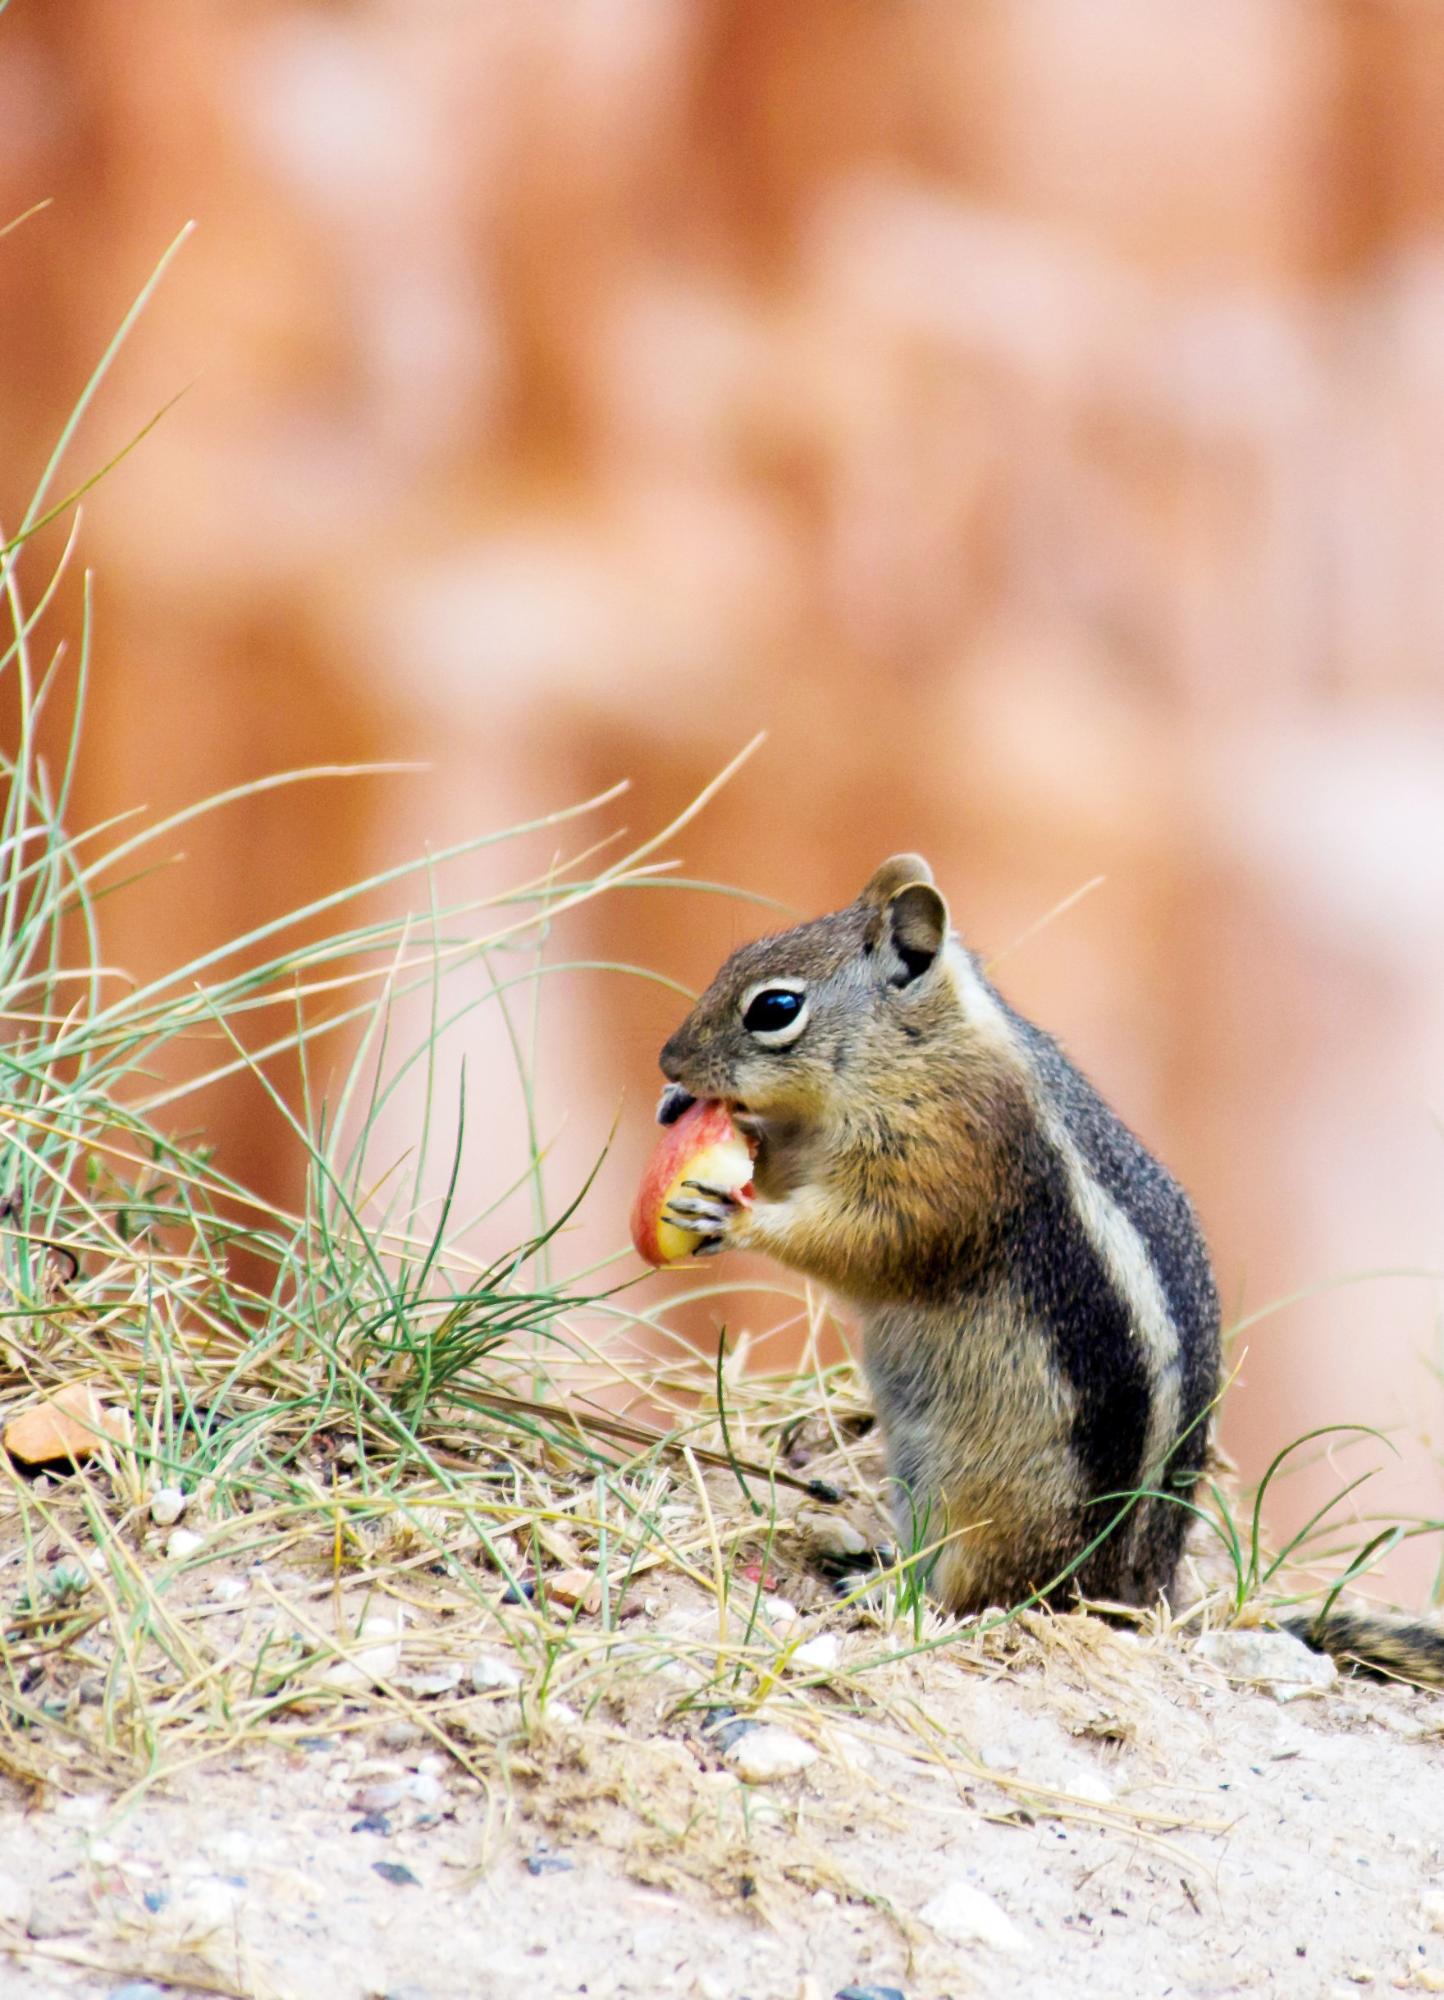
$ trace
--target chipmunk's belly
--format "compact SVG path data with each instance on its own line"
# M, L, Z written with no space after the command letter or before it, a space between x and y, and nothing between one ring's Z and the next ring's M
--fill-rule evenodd
M875 1310L863 1316L864 1364L884 1433L895 1525L904 1545L917 1547L950 1537L934 1569L940 1595L957 1610L1013 1599L1050 1582L1076 1551L1080 1510L1087 1488L1071 1444L1077 1399L1061 1372L1047 1334L1004 1296L993 1294L944 1311L920 1315L916 1308Z

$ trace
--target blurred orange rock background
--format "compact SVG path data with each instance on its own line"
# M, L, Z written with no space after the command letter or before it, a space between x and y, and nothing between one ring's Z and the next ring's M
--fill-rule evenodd
M1424 0L1219 0L1188 10L1134 0L391 0L391 4L16 0L0 22L0 175L7 217L48 196L55 204L0 242L0 507L12 526L69 407L131 298L186 217L199 223L67 461L72 479L103 460L182 384L190 393L87 504L84 553L97 570L98 648L80 818L175 804L287 765L421 758L431 770L255 799L186 840L189 861L106 912L110 959L143 974L360 873L632 778L632 826L655 828L761 727L769 743L678 846L688 870L814 911L844 902L892 848L927 851L970 941L995 954L1095 875L1106 881L1003 960L1008 993L1053 1029L1198 1196L1231 1319L1306 1294L1251 1326L1225 1435L1250 1472L1311 1425L1355 1420L1391 1429L1399 1448L1362 1505L1440 1514L1438 1337L1444 1028L1444 14ZM541 1100L556 1186L570 1187L626 1109L576 1259L619 1246L676 996L615 974L575 974L546 989ZM697 985L766 912L702 894L632 893L572 921L559 956L627 960ZM524 1126L501 1035L480 1025L468 1047L476 1203L514 1176ZM292 1200L297 1164L240 1085L206 1107L234 1172ZM1431 1588L1438 1549L1421 1540L1395 1557L1391 1580L1417 1598ZM1300 1520L1331 1487L1323 1466L1280 1495L1275 1524ZM504 848L476 863L481 886L518 879L522 860Z

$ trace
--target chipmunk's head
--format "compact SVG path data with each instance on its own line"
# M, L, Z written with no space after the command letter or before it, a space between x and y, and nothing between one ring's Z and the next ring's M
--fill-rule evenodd
M939 1008L957 1005L941 962L950 929L947 908L924 859L904 854L886 861L848 908L742 947L731 956L661 1052L660 1065L673 1088L665 1093L658 1116L665 1124L693 1097L720 1098L729 1104L740 1126L765 1139L821 1125L831 1107L856 1094L859 1076L918 1045Z

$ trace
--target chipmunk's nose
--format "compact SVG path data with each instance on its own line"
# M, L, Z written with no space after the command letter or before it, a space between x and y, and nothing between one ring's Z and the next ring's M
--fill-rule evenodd
M673 1085L681 1084L685 1064L686 1052L683 1031L679 1030L664 1044L659 1057L659 1066L665 1078Z

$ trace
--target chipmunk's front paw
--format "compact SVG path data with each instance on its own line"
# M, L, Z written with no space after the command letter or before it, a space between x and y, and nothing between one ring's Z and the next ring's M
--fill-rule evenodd
M724 1249L742 1247L749 1218L749 1207L733 1190L700 1180L684 1179L680 1186L688 1192L673 1197L663 1211L663 1219L676 1228L696 1235L698 1240L691 1253L695 1258L715 1255Z
M896 1562L895 1550L888 1544L884 1543L860 1552L814 1552L813 1563L830 1585L835 1598L851 1601L869 1610L880 1610L886 1602L890 1574Z

